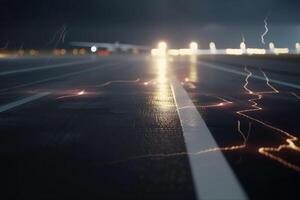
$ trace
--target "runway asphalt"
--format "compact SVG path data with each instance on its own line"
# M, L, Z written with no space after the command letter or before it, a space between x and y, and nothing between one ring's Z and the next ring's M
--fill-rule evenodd
M87 56L4 58L0 60L0 146L3 199L201 199L223 197L259 199L291 199L297 197L300 178L300 143L298 139L300 132L299 120L300 106L300 73L299 62L295 60L238 56L194 56L159 58L146 55L112 55L107 57Z

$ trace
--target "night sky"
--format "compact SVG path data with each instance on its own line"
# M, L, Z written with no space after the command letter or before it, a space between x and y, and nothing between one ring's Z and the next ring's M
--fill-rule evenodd
M238 47L243 36L249 46L263 47L260 41L260 35L264 30L264 18L268 15L269 32L266 38L266 42L274 42L280 46L293 47L295 42L300 42L300 0L294 0L105 0L87 0L83 1L73 0L2 0L0 5L1 15L0 47L9 42L9 48L16 48L21 45L28 47L51 48L53 44L52 40L56 33L66 27L64 42L59 45L66 45L71 41L114 42L116 41L144 45L153 45L159 40L164 39L174 46L183 46L191 40L199 41L201 47L206 47L210 41L215 41L218 47Z

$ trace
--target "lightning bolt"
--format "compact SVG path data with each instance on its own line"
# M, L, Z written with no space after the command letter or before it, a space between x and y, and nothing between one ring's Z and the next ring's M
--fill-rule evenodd
M263 34L261 36L261 41L265 46L265 38L264 38L267 34L269 30L268 27L267 19L268 21L268 15L264 20L264 24L265 30Z
M7 48L9 44L9 41L7 41L3 47L0 47L1 50L3 50Z
M272 147L266 146L259 147L258 152L268 158L278 162L285 166L298 172L300 172L300 166L292 163L290 161L283 158L279 155L275 154L284 150L291 150L298 153L300 152L300 147L297 143L299 139L295 135L288 132L282 129L276 127L266 122L260 120L256 118L249 115L249 113L263 110L263 108L259 106L257 101L261 100L264 94L276 94L280 93L276 88L271 85L269 79L264 71L260 70L265 77L266 83L271 90L265 91L255 92L248 88L249 81L247 80L252 76L252 72L245 67L244 71L245 70L248 74L245 80L245 85L243 86L245 90L249 94L254 96L254 98L251 98L247 101L251 103L251 108L249 109L239 111L235 112L239 115L244 117L265 127L272 130L281 136L283 136L284 142L280 143L280 145L276 147ZM298 95L294 93L290 93L297 98Z

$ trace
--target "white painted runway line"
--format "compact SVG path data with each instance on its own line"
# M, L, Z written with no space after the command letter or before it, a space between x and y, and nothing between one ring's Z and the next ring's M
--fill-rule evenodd
M8 88L2 89L1 88L0 93L3 93L13 89L16 89L21 88L38 84L54 80L58 80L60 79L69 77L81 74L81 73L85 73L98 70L104 67L106 67L118 65L122 63L109 63L101 65L100 65L96 67L89 68L84 70L77 71L64 74L53 77L48 78L40 80L27 83L22 84Z
M202 151L206 149L218 147L210 131L187 93L182 86L176 79L171 79L171 87L180 119L188 155L191 168L196 195L198 199L218 199L239 200L248 199L247 196L221 151L216 151L205 154L202 154L198 156L193 156L192 153ZM185 107L187 109L180 109Z
M28 97L26 97L26 98L15 101L2 106L0 106L0 113L7 111L22 105L36 100L41 98L50 94L50 92L46 92L42 93L36 94L35 95Z
M89 59L90 60L78 61L73 62L61 63L55 64L42 66L38 67L33 67L21 69L16 70L12 70L8 71L0 72L0 76L10 75L13 74L26 72L37 71L49 69L64 67L75 65L85 64L94 62L97 60L93 60Z
M214 64L207 62L202 61L197 63L202 65L201 66L207 67L215 69L222 71L227 72L244 76L245 76L249 75L247 73L232 69L229 68L224 66ZM282 81L271 79L270 78L270 82L273 83L283 86L289 87L297 89L300 89L300 85L295 84ZM250 77L252 78L265 81L265 77L261 76L253 75Z

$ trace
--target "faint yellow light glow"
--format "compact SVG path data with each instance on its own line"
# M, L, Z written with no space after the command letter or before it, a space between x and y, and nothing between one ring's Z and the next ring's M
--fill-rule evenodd
M251 48L247 48L247 53L251 55L252 54L260 54L261 55L266 54L266 50L265 49Z
M198 59L197 55L191 55L190 58L189 74L189 80L192 82L198 82L198 71L197 64L198 60L196 59Z
M178 56L180 53L178 49L171 49L169 50L168 51L168 55L174 56Z
M159 50L157 49L152 49L151 51L151 55L154 56L158 56L159 52L158 54Z
M156 90L155 89L154 98L154 104L160 109L170 109L170 88L169 86L167 77L168 59L167 57L159 56L161 57L156 57L153 59L154 63L154 67L156 71L157 75L155 79L148 82L154 85Z
M182 56L186 55L190 55L193 54L193 50L189 49L179 49L179 54Z
M78 55L78 49L73 49L72 52L73 55Z
M60 52L61 55L65 55L67 53L66 49L61 49Z
M165 84L167 79L166 77L167 69L167 60L164 58L160 58L157 60L158 72L158 82L161 84Z
M8 56L4 54L2 54L0 53L0 58L4 58Z
M185 82L189 82L190 81L188 77L186 77L185 80Z
M82 48L79 50L79 54L82 55L86 54L86 50L83 48Z
M275 48L274 51L275 54L288 54L289 53L289 49L287 48Z
M18 51L18 56L24 56L25 55L25 51L21 49L19 50Z
M226 54L231 55L242 55L243 54L243 50L239 49L226 49L225 52L226 50Z
M38 53L38 51L34 49L30 49L32 50L29 50L29 55L32 56L36 56Z

